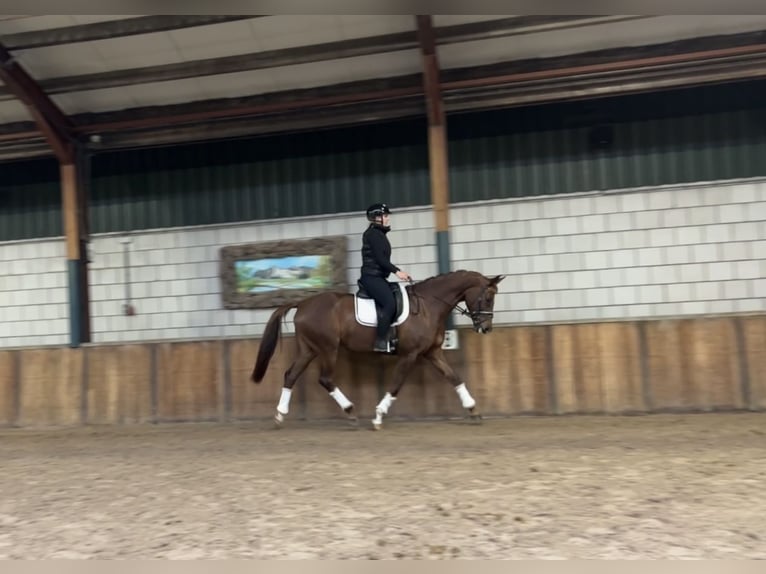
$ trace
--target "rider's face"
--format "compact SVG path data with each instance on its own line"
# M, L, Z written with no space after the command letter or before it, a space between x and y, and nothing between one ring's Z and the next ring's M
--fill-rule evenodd
M385 226L389 226L390 224L390 215L388 214L384 214L382 217L382 224Z

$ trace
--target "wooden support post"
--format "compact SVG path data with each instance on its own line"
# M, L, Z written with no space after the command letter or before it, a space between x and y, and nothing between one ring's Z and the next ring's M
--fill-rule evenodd
M450 272L449 203L448 141L446 131L446 116L441 94L439 75L439 67L431 15L417 15L416 19L418 38L421 50L423 69L423 82L428 118L429 165L431 196L435 219L438 273ZM448 331L454 330L453 316L449 314L446 327Z
M70 347L76 347L91 340L87 247L87 225L85 197L81 172L76 162L60 164L61 187L66 248L69 300L70 334Z
M22 101L59 161L62 196L62 208L66 241L67 265L69 291L70 347L78 347L81 343L90 341L90 322L87 269L87 212L84 190L83 168L81 149L73 135L74 127L68 117L64 114L14 58L4 46L0 43L0 79L12 94Z

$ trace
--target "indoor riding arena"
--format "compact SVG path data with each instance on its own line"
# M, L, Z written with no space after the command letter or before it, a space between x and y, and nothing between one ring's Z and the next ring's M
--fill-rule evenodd
M435 15L39 16L0 16L0 543L0 559L766 559L766 327L766 16L505 16ZM391 208L391 261L413 278L398 329L399 353L371 353L374 329L350 313L372 301L357 298L366 208L381 201ZM329 291L343 294L361 352L341 348L330 374L324 354L312 362L285 396L285 373L299 354L293 311L288 312L263 381L253 382L254 367L274 311ZM409 366L408 336L427 319L435 284L461 269L484 286L445 310L445 323L434 322L434 348ZM442 354L464 387L457 387L426 358ZM332 328L330 320L309 325L316 334ZM398 361L406 378L396 394Z

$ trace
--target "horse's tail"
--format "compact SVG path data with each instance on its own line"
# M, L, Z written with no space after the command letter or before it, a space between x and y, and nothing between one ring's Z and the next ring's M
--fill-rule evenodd
M264 331L251 378L253 382L258 383L262 381L270 361L274 353L281 329L281 322L288 311L296 306L295 304L287 304L276 309L268 321Z

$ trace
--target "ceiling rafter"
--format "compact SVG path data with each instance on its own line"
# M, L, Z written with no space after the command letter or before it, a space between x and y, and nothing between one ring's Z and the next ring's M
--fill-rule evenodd
M41 87L51 95L183 79L265 69L386 53L418 49L417 32L413 31L402 32L288 48L176 63L40 80ZM526 34L547 30L558 30L642 18L651 16L522 16L447 26L437 30L436 41L440 45L484 39ZM0 88L0 100L6 94Z
M215 15L158 15L154 16L145 16L42 30L8 34L3 37L3 42L8 50L22 50L130 36L153 33L185 28L209 25L261 17L256 15L219 16Z
M0 78L12 93L24 103L33 118L35 123L61 163L70 164L74 162L73 135L74 124L58 107L37 84L34 80L14 58L2 43L0 43Z

